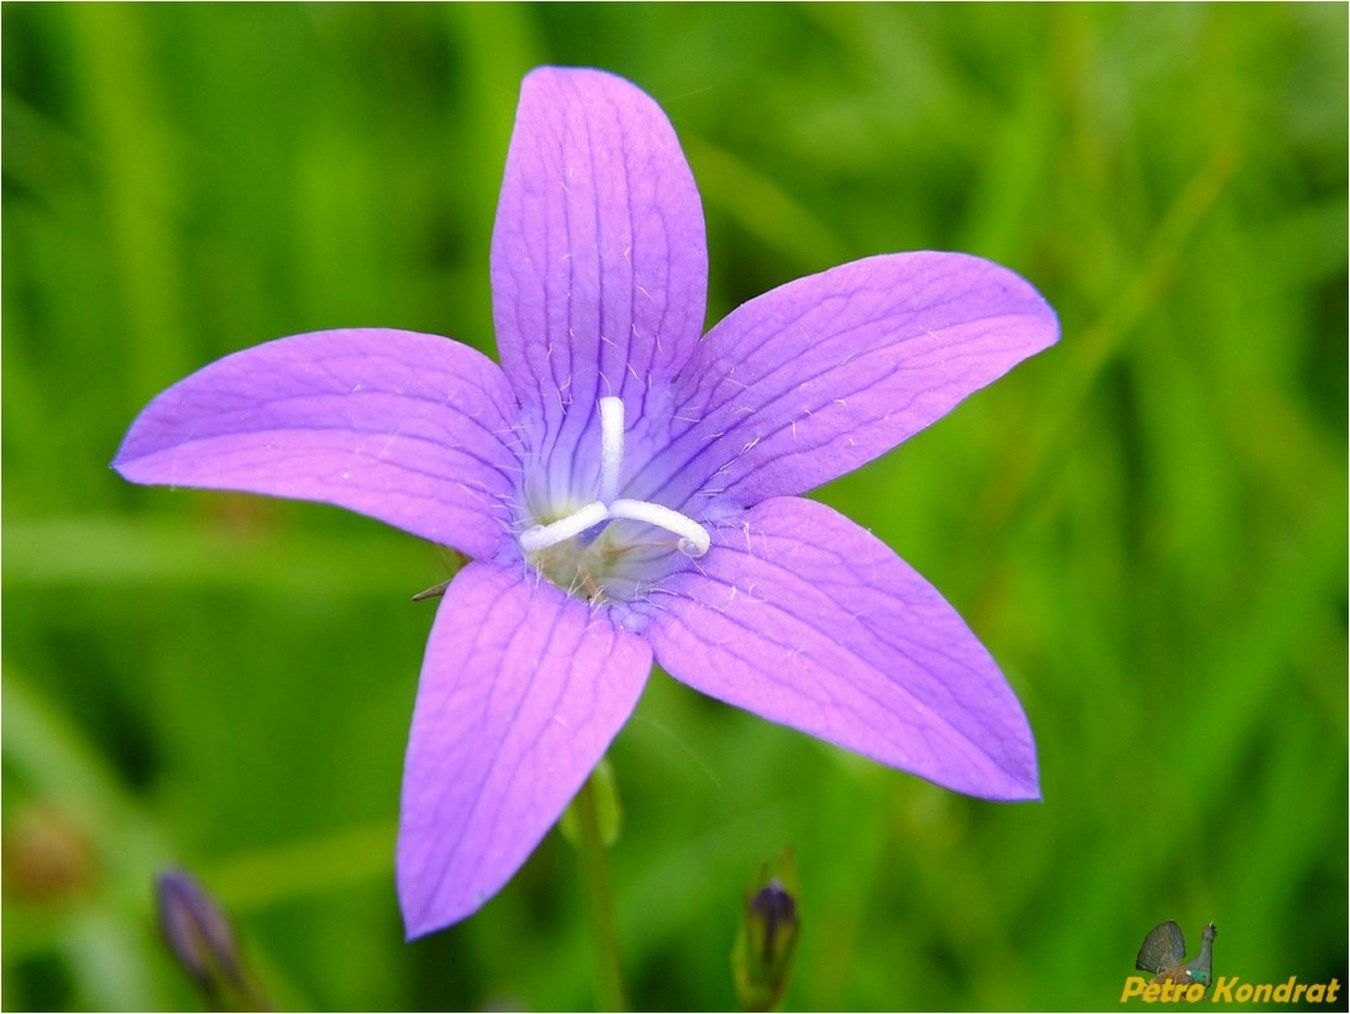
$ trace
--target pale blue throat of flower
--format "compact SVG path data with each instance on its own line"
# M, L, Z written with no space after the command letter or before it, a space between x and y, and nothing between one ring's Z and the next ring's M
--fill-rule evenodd
M545 524L536 524L521 532L517 540L524 555L546 578L573 594L582 594L593 600L633 597L641 588L643 572L655 557L668 555L671 540L654 540L642 534L651 527L677 536L673 546L690 558L702 557L711 547L711 536L705 527L686 515L659 503L618 497L624 453L625 413L622 398L607 395L598 401L602 446L597 498ZM633 525L598 527L612 521L637 522Z

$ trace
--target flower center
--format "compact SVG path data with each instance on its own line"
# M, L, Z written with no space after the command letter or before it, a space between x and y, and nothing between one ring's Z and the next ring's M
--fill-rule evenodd
M639 593L644 573L650 578L654 563L675 548L690 558L706 554L712 541L706 528L675 509L653 502L618 497L625 442L625 417L623 400L610 395L599 400L598 409L601 426L601 459L597 499L546 524L536 524L519 534L519 543L527 558L546 577L567 591L593 598L630 598ZM654 528L677 537L672 541L649 531Z

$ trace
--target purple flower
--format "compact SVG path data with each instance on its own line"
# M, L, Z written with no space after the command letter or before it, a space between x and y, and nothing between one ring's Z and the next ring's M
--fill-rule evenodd
M655 102L628 82L597 70L539 68L524 81L494 232L490 270L501 366L454 340L388 329L337 330L289 337L223 358L159 395L135 422L113 464L131 482L240 490L331 503L363 513L473 557L448 587L429 638L406 757L396 874L408 935L423 935L473 913L507 881L556 819L632 711L654 661L695 689L955 790L1000 801L1038 798L1035 746L1021 707L992 659L941 595L881 542L833 510L799 495L884 453L1058 337L1055 313L1019 275L971 255L929 252L875 256L792 282L742 305L702 338L707 270L701 201L671 126Z

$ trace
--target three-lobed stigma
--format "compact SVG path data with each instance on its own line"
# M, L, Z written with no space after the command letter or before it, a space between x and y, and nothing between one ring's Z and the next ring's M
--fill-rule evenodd
M610 570L623 570L622 563L636 556L649 556L652 549L668 551L669 543L606 538L608 527L589 544L582 544L578 537L608 521L628 521L663 530L677 536L676 547L687 556L696 558L706 554L712 543L707 529L686 515L659 503L618 497L625 442L625 413L622 398L606 395L598 403L602 442L598 498L550 523L532 525L519 535L519 543L526 556L546 577L567 590L582 592L593 598L612 584Z

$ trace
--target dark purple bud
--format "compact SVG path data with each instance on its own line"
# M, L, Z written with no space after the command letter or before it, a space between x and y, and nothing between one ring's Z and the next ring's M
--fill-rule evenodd
M776 1010L783 1000L793 968L799 928L796 898L786 884L795 884L796 876L792 852L788 850L776 860L762 868L746 898L743 920L732 958L736 989L741 1007L748 1011Z
M796 931L796 910L795 901L777 878L772 878L767 885L754 895L749 903L749 917L762 925L763 943L762 960L767 963L772 960L780 932Z
M161 933L178 962L195 980L215 1006L225 1009L268 1009L267 1004L247 975L234 930L226 916L192 876L180 870L167 870L156 877L156 896Z

